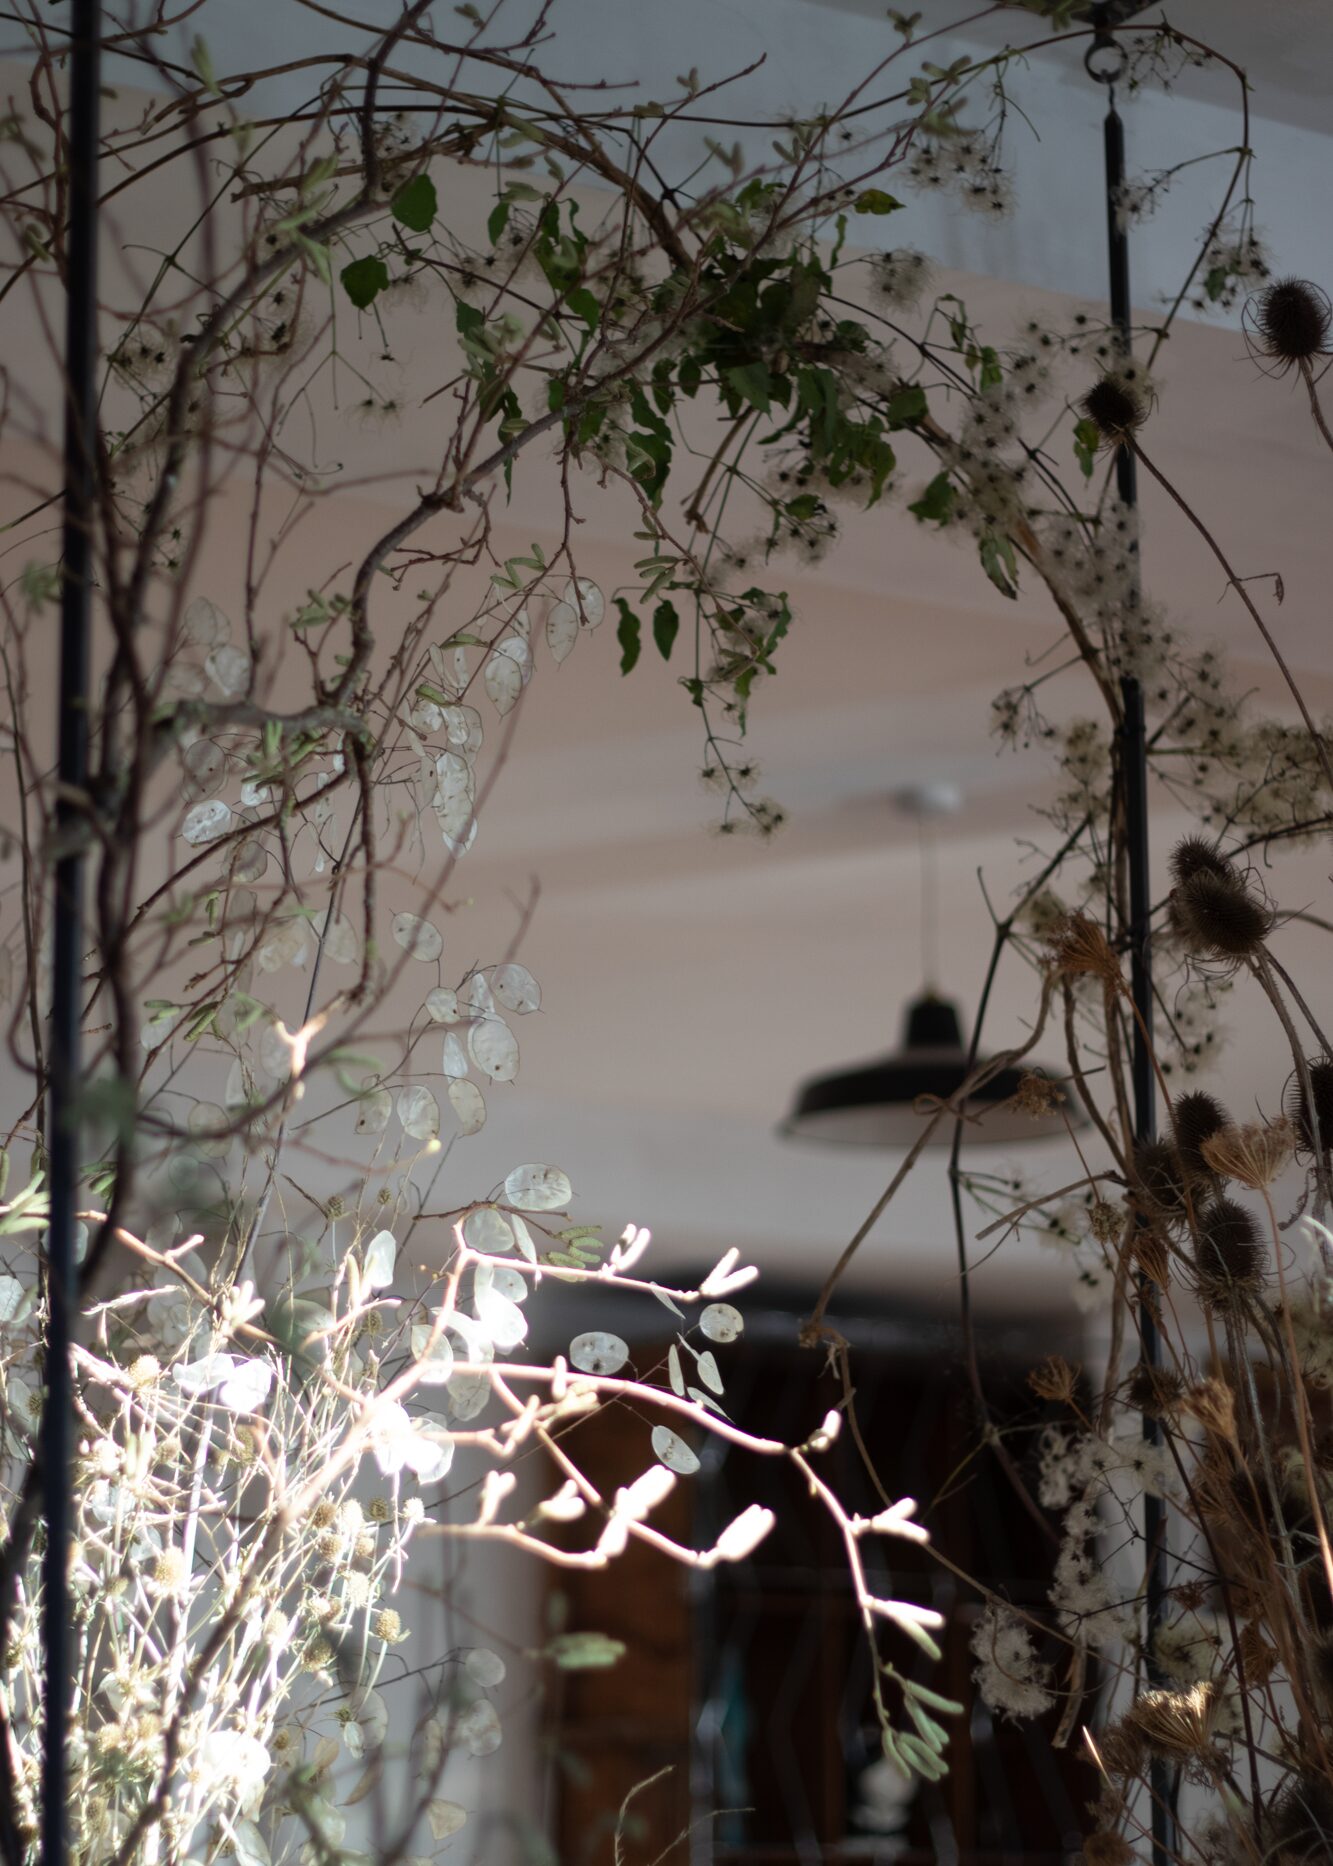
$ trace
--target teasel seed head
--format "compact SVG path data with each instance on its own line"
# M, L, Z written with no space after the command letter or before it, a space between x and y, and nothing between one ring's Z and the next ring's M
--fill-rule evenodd
M1273 925L1272 909L1252 894L1241 876L1225 878L1207 870L1199 870L1173 889L1170 898L1170 920L1188 949L1199 957L1238 961L1259 953Z
M1233 1200L1220 1197L1198 1214L1195 1256L1199 1294L1206 1303L1224 1302L1239 1292L1257 1290L1262 1279L1266 1253L1256 1221L1250 1212Z
M1113 448L1126 445L1137 430L1142 427L1148 412L1148 404L1135 372L1121 370L1106 374L1084 395L1079 405L1083 415L1094 423L1104 443Z
M1252 349L1261 357L1277 366L1277 374L1308 366L1329 352L1330 329L1333 325L1333 308L1326 293L1309 281L1291 278L1273 282L1254 298L1246 309L1245 326Z
M1297 1154L1311 1156L1315 1148L1315 1121L1317 1121L1319 1140L1325 1151L1333 1146L1333 1058L1323 1056L1310 1059L1307 1064L1315 1120L1311 1118L1310 1102L1299 1072L1293 1075L1288 1083L1284 1098L1285 1111L1295 1131Z
M1201 836L1191 835L1183 838L1172 851L1168 864L1173 880L1178 884L1185 883L1201 872L1209 873L1222 880L1239 880L1237 872L1230 860L1219 851L1214 844Z
M1186 1210L1186 1194L1174 1147L1166 1141L1153 1140L1139 1143L1134 1149L1133 1166L1140 1193L1152 1213L1171 1219L1178 1219Z
M1263 1830L1264 1854L1286 1866L1324 1866L1333 1853L1333 1789L1323 1777L1312 1774L1301 1776L1286 1789L1271 1809Z
M1231 1124L1225 1109L1216 1098L1204 1091L1192 1091L1176 1098L1172 1107L1172 1129L1177 1153L1182 1167L1190 1179L1206 1179L1211 1171L1201 1152L1203 1143Z

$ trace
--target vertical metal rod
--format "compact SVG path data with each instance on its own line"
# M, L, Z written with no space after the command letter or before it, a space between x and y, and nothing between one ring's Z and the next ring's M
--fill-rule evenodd
M80 1093L84 870L77 799L87 784L90 608L93 577L96 445L97 267L97 175L100 104L100 0L73 0L67 142L68 178L63 534L59 672L57 844L53 900L53 992L51 1017L48 1143L50 1206L45 1262L48 1321L40 1447L46 1537L43 1560L44 1725L40 1837L42 1866L65 1866L68 1856L68 1779L66 1737L71 1687L68 1558L72 1532L72 1413L70 1403L70 1349L77 1292L75 1249L80 1161L77 1099Z
M1133 1032L1131 1067L1136 1143L1151 1141L1156 1135L1155 1081L1149 1035L1153 1026L1153 1010L1147 764L1143 694L1139 680L1126 676L1121 682L1120 762L1130 901L1131 992L1138 1015ZM1131 319L1128 238L1118 209L1125 171L1123 124L1115 108L1113 91L1103 129L1111 317L1121 358L1131 354ZM1147 1553L1146 1608L1149 1676L1158 1683L1152 1641L1164 1618L1167 1589L1166 1510L1161 1498L1144 1496L1144 1530ZM1173 1791L1170 1768L1157 1759L1151 1764L1153 1866L1167 1866L1174 1849ZM1160 1342L1151 1304L1152 1288L1146 1281L1140 1285L1139 1328L1143 1361L1152 1368L1160 1364ZM1121 447L1116 456L1117 489L1122 503L1133 510L1137 502L1136 460L1130 448ZM1154 1446L1161 1442L1161 1422L1146 1413L1141 1424L1145 1441Z

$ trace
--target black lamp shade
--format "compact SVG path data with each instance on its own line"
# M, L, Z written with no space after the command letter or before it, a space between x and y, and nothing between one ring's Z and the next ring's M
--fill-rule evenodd
M953 1004L928 992L908 1005L903 1048L880 1060L809 1079L798 1090L794 1107L779 1131L786 1137L841 1145L906 1149L920 1136L924 1116L916 1107L921 1097L943 1100L955 1095L969 1073L958 1012ZM1005 1145L1067 1132L1067 1124L1082 1125L1082 1110L1070 1099L1044 1116L1031 1116L1011 1104L1023 1076L1048 1073L1030 1066L1002 1070L966 1102L970 1135L986 1144ZM930 1144L951 1145L954 1125L948 1120L937 1127Z

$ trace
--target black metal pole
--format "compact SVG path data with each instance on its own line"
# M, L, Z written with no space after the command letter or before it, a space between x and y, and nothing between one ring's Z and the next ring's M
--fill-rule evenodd
M1137 1013L1132 1041L1131 1068L1136 1143L1151 1141L1156 1135L1156 1092L1150 1037L1153 1015L1147 761L1143 692L1138 679L1124 676L1121 682L1120 764L1129 889L1129 933L1132 997ZM1132 350L1128 238L1119 207L1125 172L1123 127L1111 87L1104 127L1104 158L1111 318L1120 357L1127 360ZM1161 1498L1145 1494L1147 1666L1151 1682L1159 1683L1153 1639L1164 1618L1167 1592L1166 1508ZM1166 1866L1174 1851L1173 1783L1169 1766L1156 1758L1151 1765L1153 1866ZM1145 1278L1140 1285L1139 1328L1142 1358L1150 1368L1161 1364L1160 1340L1152 1305L1154 1288ZM1137 504L1136 460L1131 448L1119 448L1114 466L1121 503L1132 510ZM1146 1443L1157 1446L1162 1436L1160 1420L1145 1413L1141 1426ZM1098 35L1102 48L1115 46L1110 34Z
M53 989L49 1052L48 1146L50 1205L45 1264L48 1319L40 1450L46 1541L43 1555L44 1743L40 1836L42 1866L66 1866L68 1855L68 1776L66 1742L71 1690L68 1558L72 1535L72 1431L70 1346L77 1293L75 1246L80 1169L79 1124L84 882L77 799L87 786L89 651L95 501L97 309L97 178L100 102L100 0L73 0L70 44L67 148L66 327L63 532L59 672L57 844L53 900Z

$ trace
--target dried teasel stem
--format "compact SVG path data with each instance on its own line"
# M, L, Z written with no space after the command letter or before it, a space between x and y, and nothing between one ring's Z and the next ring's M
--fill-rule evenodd
M1320 1132L1318 1110L1307 1056L1276 981L1267 962L1266 954L1260 953L1251 961L1251 970L1274 1008L1288 1040L1311 1127L1311 1143L1314 1155L1317 1201L1314 1216L1320 1219L1333 1203L1333 1176L1330 1172L1328 1146Z

